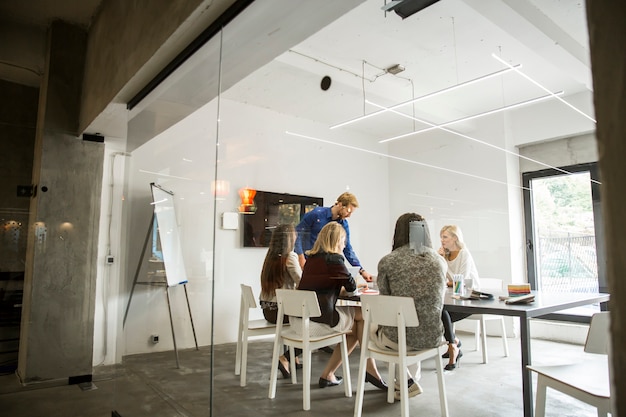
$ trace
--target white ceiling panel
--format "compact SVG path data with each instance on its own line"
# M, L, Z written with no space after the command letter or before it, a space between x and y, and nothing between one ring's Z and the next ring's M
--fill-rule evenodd
M257 2L247 10L242 23L236 20L226 31L230 39L224 50L226 85L224 94L226 98L331 126L371 113L380 113L367 119L340 128L361 132L374 143L400 135L408 135L403 140L412 140L424 133L410 133L443 124L456 132L468 134L485 120L503 121L505 112L511 126L515 126L514 139L517 144L594 131L593 110L586 105L577 110L567 106L578 106L592 96L584 6L576 2L528 0L443 0L403 20L394 13L384 13L381 0L368 0L350 7L330 12L335 6L329 3L319 3L319 11L290 6L289 24L280 24L274 15L286 5L281 1ZM162 96L163 100L182 103L208 99L215 92L215 77L196 69L176 79ZM285 39L304 39L264 62L261 58L268 42L287 46ZM521 107L499 112L500 118L466 120L465 118L515 105ZM157 113L147 119L154 126L160 126L158 111L167 111L168 106L158 106L158 99L145 110ZM516 67L505 74L474 83L469 82L510 67ZM526 126L515 121L516 114L527 120L542 120L542 124ZM321 91L320 83L323 76L330 76L333 82L327 91ZM395 76L384 70L397 63L406 69ZM308 17L307 25L314 33L305 35L302 24L293 23ZM142 115L135 114L130 131L138 130ZM388 108L415 99L419 101L381 113L381 107ZM557 117L545 117L545 109L556 109ZM255 59L262 65L252 72L247 69ZM317 26L310 22L321 15L324 25ZM235 43L236 38L245 34L246 43ZM540 103L522 104L533 99L542 99ZM147 137L151 129L147 128L143 134ZM561 93L558 99L551 93ZM334 12L337 18L328 18Z

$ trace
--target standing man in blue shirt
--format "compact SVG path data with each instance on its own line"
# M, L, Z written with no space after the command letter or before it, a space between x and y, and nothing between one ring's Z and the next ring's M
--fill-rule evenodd
M304 215L300 223L295 227L298 235L295 245L295 251L298 255L301 267L304 267L305 259L305 252L312 248L321 229L329 222L335 221L342 225L346 233L346 239L344 251L344 256L352 266L361 268L359 272L366 281L371 281L372 277L368 272L364 270L351 245L350 240L350 234L348 220L352 213L358 206L358 202L355 196L348 192L343 192L337 199L333 206L329 207L318 207Z

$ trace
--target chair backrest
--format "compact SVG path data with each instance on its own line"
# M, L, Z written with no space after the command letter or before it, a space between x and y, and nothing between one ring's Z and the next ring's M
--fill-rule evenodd
M245 308L256 308L256 302L253 294L252 287L249 286L244 284L240 284L241 288L241 299L242 307Z
M415 327L419 326L419 322L415 306L414 298L408 297L404 297L380 295L369 295L361 294L362 309L369 314L372 323L387 326L401 327L401 320L406 327Z
M604 354L608 354L610 347L610 316L608 311L607 311L597 313L592 316L591 322L585 345L584 351L589 353Z
M315 291L288 289L277 289L276 292L277 299L279 306L282 305L284 315L298 317L317 317L321 316L321 312Z

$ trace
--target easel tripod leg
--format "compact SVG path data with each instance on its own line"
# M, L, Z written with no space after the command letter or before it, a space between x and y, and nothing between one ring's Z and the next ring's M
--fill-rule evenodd
M169 286L167 286L166 289L167 301L171 327L174 348L176 360L176 366L178 370L180 368L179 363L179 359L176 340L174 327L173 322L171 306L170 299L169 290Z
M191 325L194 338L195 346L196 346L196 350L199 350L195 328L192 316L187 289L186 286L186 282L184 285L183 283L185 295L187 303L189 313Z

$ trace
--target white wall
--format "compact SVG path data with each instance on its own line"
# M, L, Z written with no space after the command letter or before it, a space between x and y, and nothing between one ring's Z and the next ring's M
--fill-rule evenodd
M598 153L595 133L592 133L549 141L521 146L519 152L523 156L532 159L537 160L556 167L568 166L578 164L598 161ZM546 169L546 167L532 162L526 159L520 159L520 172L531 172Z
M429 222L434 245L439 246L439 232L442 226L455 223L463 231L465 243L473 255L480 277L501 279L505 285L526 280L524 254L522 208L522 191L517 159L505 151L514 152L513 138L510 133L511 115L499 115L474 122L469 128L459 131L463 136L441 131L432 131L412 141L399 142L390 147L393 153L426 164L421 166L401 160L390 163L390 178L394 183L391 188L392 203L391 212L400 214L408 208L425 216ZM474 330L474 322L463 321L455 324L457 330ZM516 320L507 319L507 334L514 335L518 325Z
M323 197L325 205L331 205L340 193L348 189L357 196L360 206L350 219L352 244L365 268L375 274L378 260L390 250L392 229L389 219L388 166L385 158L335 145L289 135L286 130L314 135L328 132L326 126L223 99L220 105L219 159L216 177L230 182L230 194L222 201L217 201L215 215L210 186L215 176L215 113L215 103L210 104L132 153L128 197L130 201L129 266L126 287L130 286L150 220L150 182L156 182L177 195L176 206L189 282L188 288L195 327L200 345L210 345L212 306L215 312L215 344L235 341L239 308L240 282L252 285L256 295L260 292L259 273L267 249L261 248L243 248L241 244L241 230L222 230L219 221L223 212L234 212L239 204L238 190L245 185L260 190ZM163 288L139 286L135 289L125 329L127 354L173 348ZM174 286L171 290L176 334L179 349L193 346L193 339L183 291ZM159 333L161 342L157 345L150 344L149 336ZM346 143L360 139L343 134L337 139ZM146 271L145 266L139 274L142 280ZM256 315L263 317L259 308Z
M337 195L348 189L356 194L361 205L350 220L353 245L367 270L375 274L378 260L390 250L393 226L398 215L411 210L427 217L436 245L439 228L448 223L460 224L482 276L500 278L509 283L525 279L521 199L519 172L527 170L526 162L509 156L484 144L436 132L386 146L377 145L367 132L345 129L330 132L327 126L308 121L306 113L296 118L236 102L245 99L265 106L270 94L293 112L293 107L317 111L330 101L345 98L349 91L341 88L339 75L333 79L333 90L318 92L319 73L304 74L289 67L287 73L276 71L275 65L240 84L238 93L221 95L219 136L216 127L218 104L215 100L133 152L128 162L128 189L114 196L114 241L121 226L125 232L119 241L120 261L112 267L104 264L105 252L101 249L95 341L104 347L94 349L94 364L125 354L172 349L164 288L137 286L122 337L121 322L152 214L149 183L156 182L176 193L178 216L189 282L188 289L199 345L212 343L212 310L216 309L214 343L234 342L239 301L239 283L250 283L258 295L258 277L265 252L262 248L241 248L240 231L222 230L218 223L222 213L235 211L238 204L237 189L246 186L268 191L321 196L329 206ZM501 117L490 117L456 126L470 136L511 151L514 145L555 137L555 121L572 120L572 110L554 102L546 103L540 120L525 107ZM203 87L193 83L187 88L174 88L154 104L155 112L146 111L142 120L150 129L161 132L166 115L177 114L191 102L196 105ZM171 289L178 348L192 347L193 339L182 286ZM573 139L565 146L528 148L523 151L536 158L558 166L563 151L579 156L580 139ZM210 184L216 178L231 182L230 194L225 200L213 201ZM588 113L593 106L590 92L568 98ZM572 134L594 130L589 121L576 119L570 126ZM289 91L290 97L266 79L273 73L280 74L281 84ZM160 334L161 342L155 346L148 341L151 334ZM371 124L386 131L391 126L377 119ZM149 266L144 262L138 276L143 280ZM107 236L107 221L103 219L100 230ZM285 131L300 133L309 138L287 135ZM589 154L581 159L597 160L597 155ZM360 94L358 100L350 100L361 110ZM215 146L218 135L220 143L217 159ZM343 115L332 114L332 119L343 120ZM123 150L123 145L109 151Z
M173 349L165 292L161 287L137 286L133 295L123 338L114 330L120 326L151 216L150 182L156 182L176 193L178 216L189 282L187 286L198 342L201 346L211 344L212 310L216 311L214 343L234 342L237 327L240 282L252 285L256 295L260 289L258 277L266 250L262 248L242 248L241 231L221 230L221 213L237 211L239 187L247 186L262 190L324 197L325 205L331 205L336 196L348 189L357 195L361 205L350 220L353 244L366 269L375 274L378 260L390 250L395 218L409 210L422 214L428 219L436 247L439 227L451 223L460 225L482 276L501 278L505 283L518 281L524 266L521 209L521 193L518 173L532 166L526 161L505 156L503 152L478 143L433 132L422 140L395 143L387 149L369 145L371 139L355 132L329 133L328 127L223 98L221 105L217 178L230 181L230 193L226 199L214 202L210 185L215 177L215 148L217 103L213 102L135 151L126 162L129 166L129 184L126 194L114 187L113 223L116 231L122 204L128 211L128 227L125 250L128 259L125 270L119 271L121 255L113 266L104 264L105 247L101 245L102 266L99 281L94 363L110 363L125 354ZM595 142L592 135L529 146L522 150L523 154L557 166L594 160ZM173 287L170 291L178 349L193 347L194 342L183 287ZM475 125L472 136L505 147L508 121ZM154 346L149 339L152 334L160 334L160 343ZM148 265L144 261L138 279L144 279ZM116 164L115 177L123 176L122 167ZM285 131L306 134L309 138L290 135ZM100 230L107 230L107 220L104 216ZM123 340L120 352L116 352L115 343Z
M433 131L414 141L399 141L391 147L393 153L426 164L421 166L401 160L395 160L390 165L392 206L391 211L394 217L409 209L425 216L429 224L435 247L439 247L439 231L445 224L456 224L462 229L467 246L473 255L481 276L503 279L506 283L511 281L511 264L510 253L508 192L510 188L518 192L519 179L509 182L505 156L503 152L469 140L440 131ZM471 135L488 141L490 136L502 134L477 127Z
M130 155L124 152L127 120L125 105L115 104L107 109L106 123L110 132L115 132L116 137L110 136L105 137L105 154L104 158L101 203L101 213L98 251L96 301L95 305L93 365L108 365L120 362L124 352L119 345L123 340L122 333L122 317L120 313L125 306L125 292L120 293L120 277L124 276L126 260L126 248L121 239L124 228L123 218L125 199L125 178ZM93 132L102 131L96 125L87 130ZM106 258L109 255L113 256L113 263L107 263Z
M452 223L460 226L482 276L502 279L507 284L525 276L521 238L521 192L516 158L507 157L503 151L455 136L434 132L419 141L399 142L389 146L389 157L361 134L344 130L339 133L330 132L327 126L262 109L223 98L220 107L219 151L216 177L230 182L230 194L214 206L210 183L215 177L215 125L217 105L212 103L135 151L131 159L128 196L131 202L128 274L125 285L129 290L151 214L149 182L156 182L185 200L176 200L189 283L187 287L199 344L211 344L211 313L215 311L214 344L234 342L237 327L240 283L252 285L256 295L260 292L259 275L266 249L260 248L242 248L240 230L221 230L220 219L223 212L235 212L239 203L237 190L245 185L260 190L324 197L325 205L331 205L336 196L348 189L358 197L361 206L350 219L353 245L365 268L376 274L377 261L390 250L393 226L397 217L407 211L419 212L428 219L435 246L441 226ZM173 349L163 288L141 286L134 293L125 331L127 354ZM171 292L178 348L193 347L193 337L182 288L174 287ZM508 122L505 118L476 123L472 136L501 147L509 146L505 140ZM149 336L159 333L161 342L157 345L150 344ZM286 131L302 134L308 138L292 135ZM141 280L146 271L145 266L140 273Z

